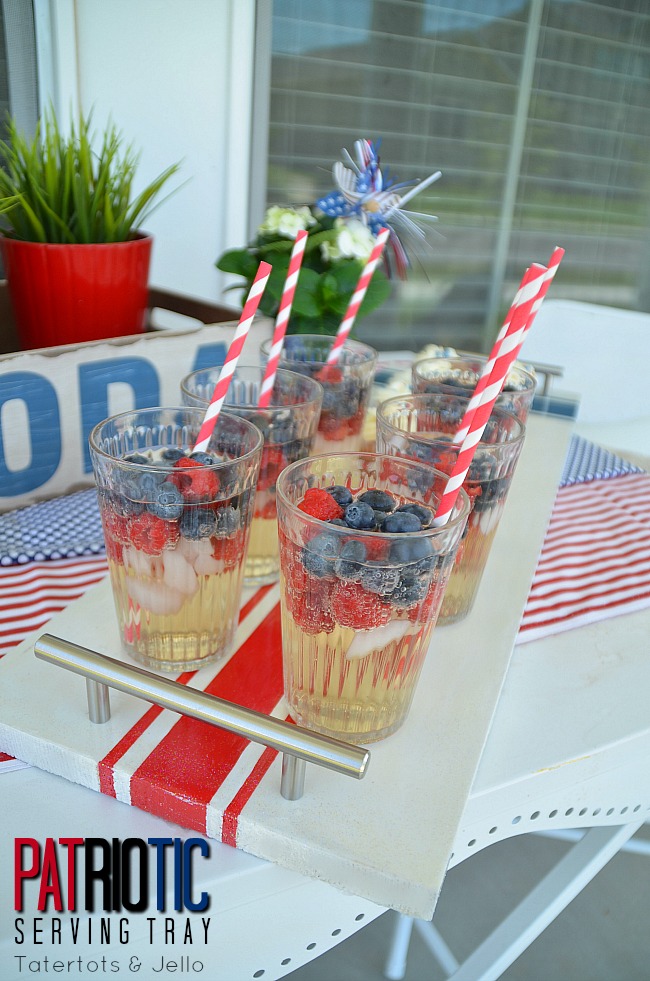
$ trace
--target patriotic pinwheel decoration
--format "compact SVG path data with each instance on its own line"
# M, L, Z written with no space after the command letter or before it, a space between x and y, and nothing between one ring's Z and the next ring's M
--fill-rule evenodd
M330 192L316 202L316 207L332 219L357 219L364 223L376 237L381 227L389 227L391 233L389 243L392 251L396 272L404 279L409 262L408 251L418 251L427 244L423 223L437 220L435 216L420 213L404 212L403 205L439 178L442 172L437 171L422 181L408 181L396 183L379 167L378 145L364 139L355 141L356 162L347 150L343 149L343 155L348 164L338 161L333 165L333 173L336 189Z
M381 264L375 269L356 315L357 321L375 310L385 302L391 291L390 277L395 274L405 279L407 269L428 245L425 233L427 223L436 221L435 216L404 211L404 205L441 176L439 171L420 181L395 182L381 169L376 143L359 139L355 144L356 161L347 151L343 151L344 162L334 163L333 171L336 189L310 205L269 205L253 241L243 248L231 249L224 253L216 264L221 271L241 277L241 281L226 288L250 291L260 261L268 262L273 268L259 308L266 316L276 318L279 311L293 247L299 234L308 233L286 333L318 333L335 335L356 288L361 271L369 260L377 244L377 234L386 226L390 233Z

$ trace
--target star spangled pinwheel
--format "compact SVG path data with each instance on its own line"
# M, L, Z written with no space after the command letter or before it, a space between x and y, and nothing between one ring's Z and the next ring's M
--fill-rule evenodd
M438 170L422 181L408 181L397 183L381 171L377 144L362 138L354 143L356 161L345 148L342 153L349 166L338 160L333 167L333 176L337 188L318 200L315 205L327 216L333 218L358 218L376 235L382 227L388 227L391 233L389 243L394 261L395 270L401 278L405 278L407 269L410 264L409 253L418 254L422 248L428 245L422 223L438 220L433 215L403 211L403 205L438 179L442 174Z

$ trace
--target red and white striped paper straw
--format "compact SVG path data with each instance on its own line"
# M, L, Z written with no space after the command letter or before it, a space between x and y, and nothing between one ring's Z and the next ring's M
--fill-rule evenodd
M239 358L251 325L269 278L272 268L270 264L262 261L259 265L256 275L243 308L241 316L214 389L210 403L206 411L194 448L194 452L202 452L206 450Z
M532 325L564 254L564 249L558 247L554 250L547 268L535 263L525 273L510 310L493 346L492 350L472 396L460 427L454 438L454 444L462 443L467 434L472 417L478 405L485 401L492 400L494 384L500 386L494 398L498 396L505 382L506 375L502 377L501 365L498 360L507 356L510 367L516 358L526 336ZM510 352L516 348L515 358L509 358Z
M291 254L286 278L276 320L270 353L261 387L258 403L259 407L267 407L270 401L283 345L284 338L288 324L301 266L305 251L308 234L307 230L299 230Z
M327 363L331 364L336 362L341 354L341 350L350 333L360 306L363 300L390 233L389 228L382 228L377 236L375 245L365 265L349 304L344 318L340 325L332 347L327 358Z
M559 265L563 254L563 249L555 249L552 258L552 266L546 267L532 266L525 277L532 285L533 279L529 275L534 269L537 273L537 289L524 320L523 316L514 315L510 331L503 340L488 383L484 388L481 402L477 406L459 450L457 459L451 472L434 518L434 526L444 525L448 520L460 489L467 475L477 445L481 438L495 402L502 389L509 370L519 354L525 335L530 327ZM514 323L515 318L523 321L519 327ZM520 306L517 311L521 312L524 308ZM537 303L534 313L531 311ZM544 272L539 275L540 268Z
M483 400L484 393L490 382L491 376L505 339L514 330L518 330L526 321L537 295L545 268L534 263L524 274L507 315L495 341L487 361L478 380L459 428L454 437L454 444L462 443L467 434L474 413Z

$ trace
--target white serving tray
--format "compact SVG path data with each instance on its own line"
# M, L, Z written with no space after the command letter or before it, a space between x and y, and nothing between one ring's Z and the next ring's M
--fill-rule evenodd
M527 438L473 612L463 623L437 628L410 715L402 730L372 747L368 775L360 783L308 765L304 798L290 803L279 795L280 759L276 759L239 815L235 844L243 850L382 905L424 918L432 915L453 848L454 840L497 704L559 482L572 425L565 419L531 416ZM84 680L34 658L34 635L0 663L0 750L80 784L99 790L98 762L150 707L126 694L111 692L112 719L102 726L88 722ZM109 585L105 581L49 622L47 632L122 660ZM220 839L222 811L238 788L237 782L226 783L227 794L220 790L205 808L205 834ZM129 801L129 778L142 746L115 763L114 779L117 798ZM165 710L142 738L154 747L179 717ZM247 631L272 610L278 594L276 586L265 598ZM190 684L203 688L207 667ZM287 712L281 700L272 713L281 717ZM163 815L178 820L176 810ZM279 649L265 654L279 658ZM182 764L170 758L169 768ZM193 818L186 825L197 828Z

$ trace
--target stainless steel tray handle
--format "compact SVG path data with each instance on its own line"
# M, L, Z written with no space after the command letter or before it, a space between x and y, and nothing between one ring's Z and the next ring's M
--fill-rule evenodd
M368 750L265 715L253 710L188 687L144 669L133 666L46 633L40 636L33 646L36 657L86 677L90 722L103 723L110 719L109 688L113 688L184 715L201 720L283 752L281 792L287 800L297 800L303 795L305 763L310 762L359 779L365 775L370 756Z

